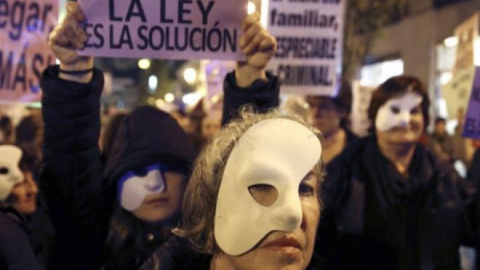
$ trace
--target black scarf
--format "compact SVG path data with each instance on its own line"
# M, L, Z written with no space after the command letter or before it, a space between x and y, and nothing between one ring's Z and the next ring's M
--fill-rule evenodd
M370 255L378 258L379 254L387 269L412 270L419 269L420 265L421 243L420 239L422 228L425 224L424 215L426 210L425 203L433 183L433 165L424 147L419 144L415 145L415 151L408 169L408 174L402 175L389 160L382 155L374 138L372 138L366 142L366 146L362 156L364 170L359 177L364 181L366 190L365 207L365 234L368 251L373 253Z

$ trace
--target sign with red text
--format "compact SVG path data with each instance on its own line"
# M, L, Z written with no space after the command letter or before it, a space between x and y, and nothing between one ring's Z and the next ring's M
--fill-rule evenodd
M41 100L41 93L39 84L41 74L48 65L55 63L55 57L48 46L48 36L57 23L58 17L58 0L0 0L0 101L28 102Z
M340 69L342 52L343 26L345 0L321 0L309 1L287 0L272 0L269 5L268 24L267 29L277 38L278 48L276 54L269 64L268 69L279 77L282 87L282 92L295 94L332 95L337 94L337 73Z
M476 67L475 76L471 90L470 97L468 104L468 108L466 113L463 134L464 137L468 137L478 139L480 139L480 67Z
M79 52L83 55L110 57L146 58L181 59L189 59L245 60L245 58L238 45L239 38L242 34L241 25L247 14L247 0L231 0L225 1L203 0L78 0L79 3L87 18L85 26L88 37L84 50Z

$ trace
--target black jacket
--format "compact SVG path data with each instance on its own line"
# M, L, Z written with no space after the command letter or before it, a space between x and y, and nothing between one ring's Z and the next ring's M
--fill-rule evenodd
M58 66L51 66L44 71L41 84L43 91L43 118L45 122L44 147L44 159L40 176L40 187L47 201L56 233L57 234L51 269L70 269L95 270L113 259L113 255L104 248L109 228L110 220L117 195L116 179L124 173L132 169L157 162L188 167L193 161L196 154L191 142L175 121L169 115L156 109L143 107L135 110L122 121L115 135L113 145L105 164L102 164L98 142L100 131L100 96L103 86L103 73L95 69L91 83L84 84L58 79ZM148 247L131 245L136 252L126 251L119 257L122 261L132 257L133 263L141 263L142 258L137 257L135 253L145 257L166 239L155 237ZM122 269L122 264L113 261L112 266ZM156 228L152 228L153 235Z
M40 267L33 251L29 237L29 230L26 221L21 214L20 214L12 208L4 205L0 201L0 269L5 270L40 270Z
M451 167L439 165L439 161L429 152L418 144L407 176L400 175L393 166L380 152L374 137L362 139L351 145L339 156L328 165L326 180L323 187L322 194L325 206L322 215L317 235L316 252L325 260L324 268L348 270L353 269L430 270L437 269L460 270L460 265L458 249L460 244L477 245L478 241L475 218L478 214L478 201L474 201L475 190L460 178Z

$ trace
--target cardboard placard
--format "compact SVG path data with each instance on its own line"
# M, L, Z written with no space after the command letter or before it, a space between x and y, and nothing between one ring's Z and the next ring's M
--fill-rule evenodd
M279 77L282 84L282 92L294 94L335 95L337 91L337 73L341 64L343 31L344 10L345 0L323 0L309 1L287 0L274 0L270 2L267 29L277 38L278 48L274 58L270 62L268 69Z
M480 67L476 67L475 77L473 83L465 119L464 129L462 135L465 137L480 139Z
M58 0L0 0L0 101L17 102L29 102L41 100L41 93L39 83L41 74L48 65L55 63L55 57L48 46L48 36L58 22Z
M87 22L84 26L89 37L85 49L78 52L83 55L110 57L184 59L244 60L245 58L238 45L238 41L242 34L241 25L247 14L247 0L232 0L226 1L204 0L160 0L156 1L140 0L79 0L79 3L87 18Z

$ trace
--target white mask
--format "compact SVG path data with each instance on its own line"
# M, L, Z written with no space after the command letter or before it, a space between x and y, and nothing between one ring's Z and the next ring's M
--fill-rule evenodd
M249 128L236 144L227 162L219 191L216 208L214 234L217 242L221 249L228 254L236 256L247 252L257 244L269 233L273 231L280 231L291 232L298 228L302 221L302 209L298 192L301 181L312 169L320 159L322 149L319 139L312 131L295 121L284 119L271 119L260 122ZM264 206L258 203L249 192L249 186L265 184L275 187L278 193L276 201L271 206Z
M22 151L18 147L10 145L2 145L0 148L0 200L2 201L6 199L10 194L12 189L16 184L20 183L25 179L19 167L19 165L22 155Z
M120 197L120 203L123 208L128 211L133 211L139 208L143 201L148 195L162 192L165 188L165 183L161 169L159 164L154 164L146 167L147 174L143 176L139 176L132 171L130 171L118 180L118 193Z
M416 108L422 101L422 97L414 92L409 92L402 96L403 97L388 100L384 105L379 108L376 118L375 122L375 126L377 130L382 131L387 131L393 128L398 127L406 127L410 122L412 109ZM399 110L395 113L394 110Z

